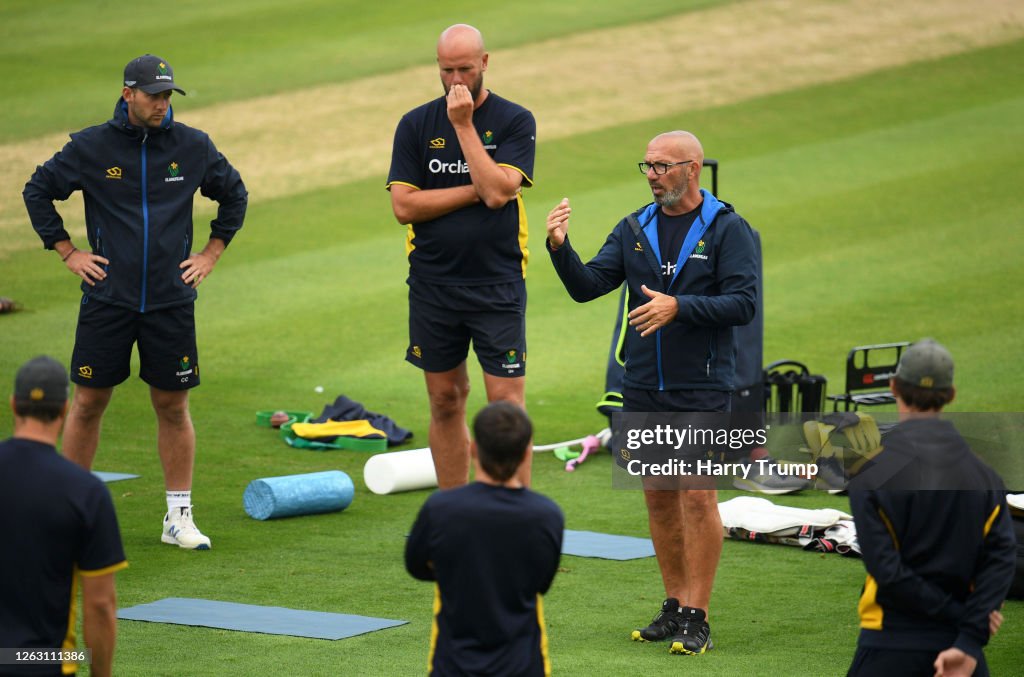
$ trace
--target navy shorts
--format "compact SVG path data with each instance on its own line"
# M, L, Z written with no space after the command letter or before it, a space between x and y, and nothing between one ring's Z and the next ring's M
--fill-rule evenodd
M81 304L71 365L71 379L74 383L95 388L113 387L125 381L130 374L132 348L137 342L140 356L140 379L157 389L173 391L190 389L200 384L193 303L142 313L83 297Z
M721 413L730 412L732 396L729 392L713 390L674 390L668 391L644 390L628 387L623 387L623 412L634 413L649 412L672 413L716 412Z
M473 287L432 285L410 279L409 304L409 343L405 360L428 372L445 372L456 368L466 360L471 342L484 373L500 377L525 377L526 359L525 312L526 304L525 282Z
M887 649L858 646L851 665L847 673L847 677L931 677L935 672L933 664L940 650L917 650ZM973 673L974 677L988 677L990 673L983 655Z
M623 415L630 417L628 425L636 425L640 419L645 421L642 427L653 427L671 422L701 429L717 430L728 426L731 397L731 392L711 390L682 390L660 391L623 387ZM622 468L627 468L630 460L640 458L643 462L659 464L672 460L696 461L703 459L713 459L719 454L717 445L706 443L703 439L699 442L658 445L645 445L639 455L616 454L616 463ZM666 482L654 488L684 488L673 484L679 478L665 478ZM612 448L623 448L622 436L624 431L615 430L616 438Z

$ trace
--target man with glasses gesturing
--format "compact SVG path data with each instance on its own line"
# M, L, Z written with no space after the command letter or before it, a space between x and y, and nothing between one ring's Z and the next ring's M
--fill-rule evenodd
M730 206L698 187L704 152L698 139L690 132L674 131L657 135L649 144L640 169L645 175L655 201L619 221L595 257L584 265L572 248L567 235L571 207L566 197L547 216L547 244L555 269L573 300L584 303L618 288L625 281L628 287L629 324L637 331L626 333L623 412L728 412L734 383L736 342L733 327L750 323L755 311L757 280L756 256L750 226ZM699 655L712 648L708 615L711 590L722 547L722 525L717 506L717 493L708 477L643 477L650 529L666 595L662 608L649 625L631 633L635 641L670 641L670 653ZM706 449L690 446L677 458L686 462L705 457Z

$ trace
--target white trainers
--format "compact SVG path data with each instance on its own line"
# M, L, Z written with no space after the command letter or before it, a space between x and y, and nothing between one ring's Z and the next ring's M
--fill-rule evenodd
M177 545L182 548L197 550L207 550L211 548L211 543L209 538L200 532L193 522L192 506L179 508L166 514L163 523L162 542Z

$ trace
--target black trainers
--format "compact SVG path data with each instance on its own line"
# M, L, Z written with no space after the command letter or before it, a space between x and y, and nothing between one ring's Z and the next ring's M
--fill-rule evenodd
M674 636L682 625L682 610L676 598L668 598L663 602L661 611L657 614L649 625L641 629L634 630L631 635L632 641L651 642L664 641Z
M681 611L682 622L679 629L672 638L669 651L673 654L700 655L714 648L710 637L711 633L709 625L706 621L706 613L702 610L688 607L684 607Z

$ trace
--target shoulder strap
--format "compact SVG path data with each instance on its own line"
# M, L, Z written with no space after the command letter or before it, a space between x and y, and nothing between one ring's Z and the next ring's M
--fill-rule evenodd
M628 214L626 219L634 235L638 237L643 228L641 226L634 214Z

